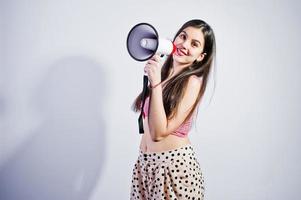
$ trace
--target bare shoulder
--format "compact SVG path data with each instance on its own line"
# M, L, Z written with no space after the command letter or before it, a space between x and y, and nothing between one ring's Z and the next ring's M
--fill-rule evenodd
M199 94L202 83L202 78L194 75L191 75L188 79L188 81L184 94L182 101L188 105L189 107L194 103L197 98Z
M198 90L200 89L202 82L202 77L199 77L195 75L191 75L188 79L188 86L187 84L188 88L186 89L193 90L199 91Z

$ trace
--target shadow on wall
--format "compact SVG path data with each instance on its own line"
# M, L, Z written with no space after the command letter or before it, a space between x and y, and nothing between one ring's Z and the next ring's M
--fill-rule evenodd
M106 128L104 120L104 108L105 84L104 75L99 64L83 57L68 57L57 62L50 66L48 71L42 82L38 87L33 97L32 104L41 117L41 125L32 133L32 137L28 138L8 161L3 164L0 170L0 200L88 200L91 194L100 177L100 173L104 164L105 158L105 138Z

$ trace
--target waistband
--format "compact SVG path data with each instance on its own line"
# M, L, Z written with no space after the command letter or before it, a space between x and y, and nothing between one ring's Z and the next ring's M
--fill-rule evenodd
M179 157L184 157L188 156L193 157L195 156L194 150L191 144L187 145L185 145L185 146L170 150L157 152L144 152L140 150L139 157L140 162L144 163L153 164L161 162L171 162L175 160L181 158Z

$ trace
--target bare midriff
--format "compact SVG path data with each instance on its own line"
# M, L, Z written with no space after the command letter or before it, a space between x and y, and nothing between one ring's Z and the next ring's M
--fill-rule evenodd
M144 133L141 139L140 146L140 150L143 152L157 152L166 151L182 147L191 143L188 137L180 137L171 134L159 141L156 141L156 142L152 140L149 130L148 121L148 117L144 118Z

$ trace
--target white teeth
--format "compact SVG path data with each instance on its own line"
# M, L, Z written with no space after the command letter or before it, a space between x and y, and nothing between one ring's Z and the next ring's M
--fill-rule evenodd
M187 54L179 49L177 49L179 55L182 56Z

